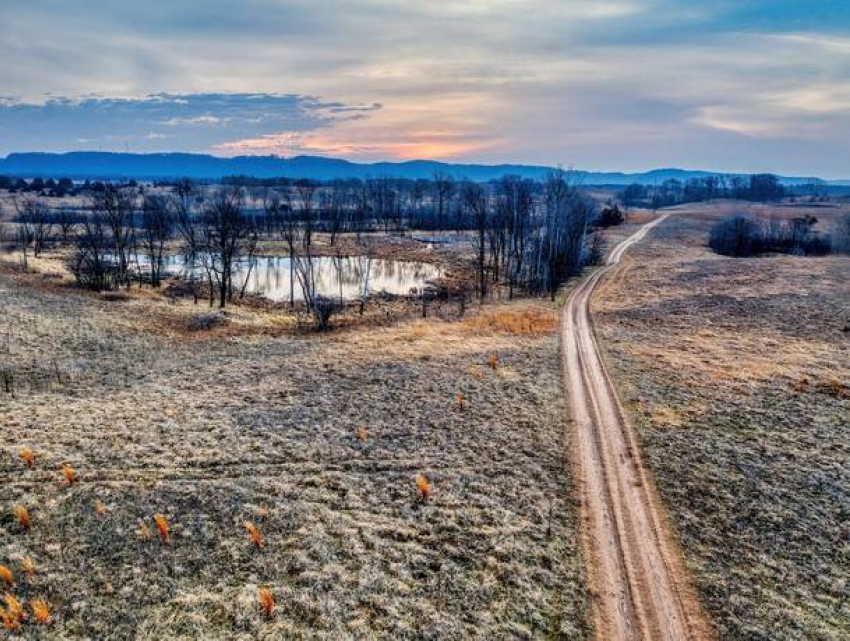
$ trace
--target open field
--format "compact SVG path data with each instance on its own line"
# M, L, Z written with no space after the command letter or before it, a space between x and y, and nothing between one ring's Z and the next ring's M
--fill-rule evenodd
M0 451L0 562L14 570L18 599L45 598L53 612L49 628L25 622L21 633L29 638L429 638L584 637L587 632L586 600L565 454L564 411L554 305L538 302L486 307L481 315L457 320L434 319L313 336L292 335L262 311L233 307L230 325L203 332L187 332L192 303L138 290L116 300L58 286L59 275L19 274L7 263L0 275L0 360L15 394L0 391L4 427ZM263 619L255 597L260 586L270 588L278 604L272 620ZM161 544L152 517L159 512L171 525L171 544ZM33 523L27 534L11 513L16 505L28 507ZM256 523L264 539L261 551L250 542L243 521ZM426 502L418 496L415 478L421 471L434 488ZM35 561L35 574L28 580L20 569L26 556ZM18 455L27 446L37 456L30 470ZM68 463L76 471L77 481L69 486L60 469ZM497 370L488 365L493 353L498 355ZM46 259L33 264L49 272ZM462 410L455 394L466 397Z
M681 541L687 564L721 639L846 639L850 634L850 597L848 544L850 505L850 449L847 430L850 413L850 262L847 257L801 258L787 256L740 259L718 257L704 246L710 222L740 205L725 203L673 209L674 214L623 259L626 267L600 286L594 305L595 319L611 371L640 435L646 459ZM841 208L821 209L816 215L825 226ZM800 216L799 207L781 207L772 212L782 216Z

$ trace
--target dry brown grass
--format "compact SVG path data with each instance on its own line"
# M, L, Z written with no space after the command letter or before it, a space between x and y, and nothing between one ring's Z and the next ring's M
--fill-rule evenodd
M274 313L234 308L229 326L188 336L182 328L193 306L152 297L113 302L56 287L31 287L31 281L0 272L0 359L16 378L16 396L4 396L4 441L0 447L0 477L10 479L0 500L0 559L36 558L40 567L32 582L18 581L22 600L49 596L52 622L38 633L45 638L228 638L581 638L586 636L586 602L577 547L569 470L565 467L564 412L556 332L516 333L466 324L468 319L434 318L315 336L232 328L272 326ZM17 503L34 509L34 527L26 536L8 515ZM261 555L246 540L243 520L256 524L265 542ZM55 479L64 462L80 472L78 482L58 489ZM256 599L261 585L275 596L274 616L267 620ZM150 541L159 535L151 514L168 515L168 548ZM434 489L427 501L417 500L416 475L421 472ZM26 444L37 444L37 463L30 470L18 455ZM537 301L526 308L554 317L554 306ZM459 413L454 395L460 389L473 401ZM496 312L495 305L469 306L469 314ZM494 352L500 357L497 371L485 367ZM97 500L110 507L104 515L91 508ZM357 436L358 426L369 426L366 440ZM504 306L520 316L523 303Z
M554 332L556 325L556 314L551 310L525 309L508 309L503 310L487 311L470 318L464 322L464 326L468 329L476 331L492 331L501 332L517 336L540 336Z
M723 639L837 639L850 637L850 589L846 577L847 506L850 498L850 449L846 429L850 408L844 395L850 378L850 346L844 328L850 315L846 287L850 279L850 261L843 257L810 258L785 256L738 259L717 256L704 247L711 221L743 206L732 202L686 208L655 230L645 242L630 250L626 270L604 281L593 308L609 365L639 432L649 465L680 536L690 570ZM792 217L807 211L805 207L751 206L755 213ZM823 207L814 213L825 226L837 212Z

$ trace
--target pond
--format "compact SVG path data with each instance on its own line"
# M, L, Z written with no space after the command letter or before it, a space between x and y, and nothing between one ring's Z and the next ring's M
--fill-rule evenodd
M313 267L318 293L326 297L347 300L358 300L365 286L367 295L382 292L394 295L408 295L419 292L428 282L442 277L442 270L428 263L378 259L361 256L349 257L313 257ZM291 286L295 286L293 300L302 301L303 295L297 277L291 270L291 263L289 257L259 256L254 258L254 265L250 272L246 292L261 295L275 302L285 302L290 300ZM205 277L204 269L198 265L191 267L182 255L165 256L164 271L171 276L186 276ZM238 264L233 281L235 290L241 288L250 269L247 260ZM141 255L138 260L143 270L146 261Z

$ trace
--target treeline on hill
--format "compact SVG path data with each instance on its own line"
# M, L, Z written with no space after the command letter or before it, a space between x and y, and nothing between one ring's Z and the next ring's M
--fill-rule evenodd
M474 248L476 276L474 290L483 299L494 285L506 288L511 297L516 290L529 294L554 296L564 280L602 256L599 228L622 223L624 214L614 205L599 211L568 172L556 170L539 181L510 176L486 184L457 180L439 173L431 180L408 181L385 178L321 182L306 180L249 181L231 178L226 185L201 189L187 179L150 189L134 184L116 185L99 183L88 186L85 206L69 214L67 210L52 211L41 197L15 199L20 244L25 262L29 246L37 256L58 231L74 248L69 266L81 286L96 290L114 289L141 280L157 287L163 278L166 244L178 239L196 299L202 288L222 307L245 291L261 236L285 241L291 257L292 275L319 327L326 326L338 303L323 298L318 291L315 236L322 232L332 248L342 233L355 233L364 255L371 255L368 231L443 230L462 232ZM236 283L237 267L247 267L247 277Z
M823 199L827 196L824 182L814 179L810 182L791 187L785 187L777 176L770 174L755 174L750 176L724 175L713 175L681 181L674 179L667 180L657 185L632 184L624 188L618 195L623 204L629 207L640 206L655 209L691 202L701 202L721 198L761 202L778 201L786 197L805 197L816 200Z
M736 257L745 257L768 253L780 253L804 256L808 255L821 256L831 253L850 253L850 214L840 219L833 234L820 233L814 228L818 220L811 216L798 217L790 220L781 220L776 218L762 219L742 214L735 214L715 223L709 234L709 246L719 254Z
M67 178L62 178L57 180L50 178L46 180L39 177L31 179L29 182L21 178L12 178L0 175L0 190L5 190L11 193L20 193L24 194L28 193L55 198L63 198L69 195L76 195L79 191L80 187L75 187L74 182Z

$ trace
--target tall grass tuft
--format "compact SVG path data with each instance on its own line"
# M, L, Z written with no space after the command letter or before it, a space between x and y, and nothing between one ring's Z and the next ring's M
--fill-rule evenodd
M463 411L465 406L466 400L465 394L461 391L457 391L456 396L455 394L455 399L458 405L459 410Z
M34 620L43 625L46 625L50 623L51 616L48 604L42 599L35 599L30 602L30 607L32 611Z
M251 541L259 551L263 546L263 538L261 533L258 527L253 523L249 521L245 521L244 526L248 534Z
M6 606L5 610L1 610L4 626L8 631L15 631L19 630L24 618L24 611L19 601L12 594L5 594L4 599Z
M73 485L77 480L77 474L73 467L69 464L65 464L62 469L63 474L68 486Z
M162 543L168 545L171 539L170 534L170 526L166 517L161 514L155 514L153 518Z
M13 509L13 513L20 526L24 531L28 531L31 529L32 523L28 509L22 505L16 505Z
M271 591L267 588L263 587L258 589L257 598L261 611L266 619L270 619L273 617L275 608L275 598Z
M34 467L36 457L34 451L29 447L24 447L20 453L20 457L25 464L30 468Z
M416 484L418 492L420 497L423 501L427 501L432 493L433 489L432 485L427 478L423 473L419 473L416 478Z

